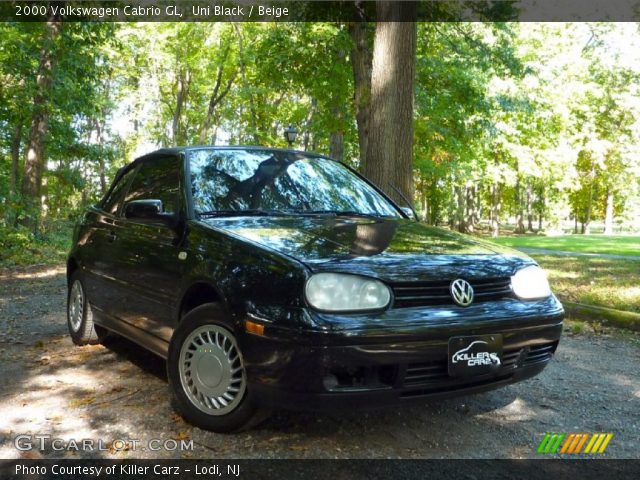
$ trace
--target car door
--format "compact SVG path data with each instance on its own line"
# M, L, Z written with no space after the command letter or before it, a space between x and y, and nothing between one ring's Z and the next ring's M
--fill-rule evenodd
M93 307L98 311L114 317L117 313L113 307L117 304L120 293L117 287L117 280L114 275L117 256L117 245L114 241L117 237L117 231L122 227L119 216L128 187L135 173L135 167L132 166L117 176L112 186L103 200L88 216L91 220L91 227L87 236L82 241L87 243L86 251L91 253L83 256L83 264L85 275L85 286Z
M185 264L181 259L177 229L162 222L128 218L125 214L127 204L135 200L161 200L164 214L172 214L177 218L183 206L181 192L182 162L180 157L154 157L143 161L136 172L124 200L124 206L119 220L123 227L118 229L116 241L117 247L116 276L121 294L119 299L119 303L115 308L120 319L167 341L170 339L174 325L174 312L177 307L179 287Z

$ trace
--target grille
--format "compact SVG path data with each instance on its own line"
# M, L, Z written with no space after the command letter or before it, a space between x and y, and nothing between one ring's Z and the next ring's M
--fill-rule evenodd
M410 386L428 383L448 378L447 365L447 361L442 362L435 362L411 364L407 366L404 382L404 386Z
M446 359L443 360L409 364L407 367L403 383L403 387L412 387L429 385L435 388L456 384L461 381L454 377L449 377L447 363ZM558 342L553 342L522 348L505 348L502 357L502 364L496 375L507 375L520 366L527 366L539 363L548 362L552 357Z
M530 347L523 360L523 365L528 365L535 364L541 362L545 362L549 361L552 357L557 346L557 341L552 343L548 344L537 345Z
M436 305L445 305L454 304L449 291L451 280L445 280L441 281L409 282L398 282L391 285L395 297L394 308L401 308ZM474 303L483 302L513 297L509 277L502 278L495 278L468 280L474 291Z

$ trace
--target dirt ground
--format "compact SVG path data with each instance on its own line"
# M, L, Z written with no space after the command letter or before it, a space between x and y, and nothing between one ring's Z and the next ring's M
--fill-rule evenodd
M640 458L640 338L634 334L612 330L564 336L554 361L536 378L492 392L443 401L370 412L353 412L337 415L278 412L259 427L241 434L221 435L197 429L183 422L170 406L163 361L120 338L104 346L74 347L66 333L64 268L34 267L22 270L0 272L0 458L81 458L85 457L124 458L536 458L535 450L545 432L612 432L614 436L603 457L612 458ZM14 446L15 438L21 434L51 436L43 440L45 448L24 452ZM94 439L94 451L75 451L70 440ZM54 446L68 445L67 450L55 450L50 439L63 439ZM40 448L38 439L31 443Z

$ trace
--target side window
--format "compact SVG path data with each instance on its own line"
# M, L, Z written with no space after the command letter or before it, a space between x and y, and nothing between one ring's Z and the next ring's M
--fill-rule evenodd
M163 204L163 212L172 214L177 212L179 208L180 163L177 158L173 157L146 160L139 168L132 182L125 199L125 203L135 200L161 200Z
M120 178L103 202L102 207L104 211L112 214L116 214L122 204L123 197L127 186L132 177L135 170L132 168Z

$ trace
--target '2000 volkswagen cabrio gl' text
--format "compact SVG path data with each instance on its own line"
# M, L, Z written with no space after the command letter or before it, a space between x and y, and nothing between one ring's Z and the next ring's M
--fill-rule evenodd
M528 256L497 245L418 222L362 176L340 162L307 152L255 147L191 147L160 150L140 158L120 170L107 194L98 204L87 209L75 229L68 265L68 325L72 339L79 345L98 342L112 331L165 358L174 405L188 421L221 433L248 427L271 408L342 409L389 405L484 391L532 377L542 371L552 358L562 332L563 308L551 291L544 271Z

